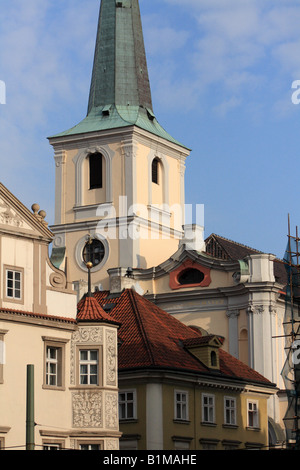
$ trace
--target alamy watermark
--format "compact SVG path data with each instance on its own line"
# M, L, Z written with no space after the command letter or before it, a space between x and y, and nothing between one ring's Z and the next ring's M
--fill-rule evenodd
M183 205L179 204L170 205L166 204L151 204L153 205L135 204L128 206L127 196L119 196L119 213L118 217L114 206L100 205L97 210L96 215L101 218L97 226L97 234L105 238L114 239L159 239L157 238L169 239L175 237L179 238L190 236L192 240L194 236L191 231L182 235L182 231L183 227L199 226L204 228L204 204L187 204Z
M296 89L295 90L292 94L292 98L291 96L292 103L296 105L300 104L300 80L296 80L292 82L292 89Z
M0 80L0 106L1 104L5 105L6 103L6 85L4 81Z

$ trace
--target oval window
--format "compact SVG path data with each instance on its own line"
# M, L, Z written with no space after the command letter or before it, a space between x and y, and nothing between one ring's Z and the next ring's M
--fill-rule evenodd
M103 259L105 254L105 250L104 246L102 242L96 239L95 239L88 241L84 247L83 252L83 259L85 263L90 262L95 266L96 266L101 263Z
M179 275L178 280L179 284L183 285L192 284L199 284L203 281L204 277L203 273L197 269L195 269L191 268L184 271Z

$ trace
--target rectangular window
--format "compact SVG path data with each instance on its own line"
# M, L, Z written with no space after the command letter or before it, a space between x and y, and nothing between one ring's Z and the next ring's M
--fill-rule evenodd
M134 390L127 390L125 391L120 391L119 394L119 419L121 420L132 419L136 419L136 391Z
M81 385L98 385L99 383L98 379L99 367L99 355L97 349L93 350L80 350L79 355L79 376Z
M93 450L103 450L104 446L104 445L103 441L99 440L92 440L88 441L82 440L80 440L76 442L76 448L80 450L88 451Z
M63 340L65 339L47 337L43 336L42 338L44 342L44 383L43 387L46 388L64 389L65 383L65 346L68 340Z
M248 420L248 427L253 428L258 428L259 426L259 419L258 402L256 401L252 401L248 400L247 404L248 412L247 410Z
M231 397L224 397L224 423L227 425L236 425L236 399Z
M23 301L23 268L16 269L9 267L5 267L5 274L4 278L5 286L5 300L13 301L19 303Z
M203 394L202 397L202 421L205 423L215 423L215 397L216 396L212 395Z
M183 420L185 421L189 419L188 416L188 393L186 392L179 391L175 390L174 395L175 409L175 413L174 413L176 421L177 420Z

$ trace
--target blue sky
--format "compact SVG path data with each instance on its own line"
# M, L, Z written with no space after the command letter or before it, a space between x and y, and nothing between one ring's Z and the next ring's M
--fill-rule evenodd
M160 123L175 138L192 149L186 168L186 203L205 205L205 235L215 233L282 258L287 240L287 217L290 212L292 233L300 222L299 198L300 106L292 103L292 82L300 79L300 5L296 0L140 0L154 111ZM0 104L0 134L1 180L28 208L36 201L46 211L49 224L53 223L54 193L54 158L47 137L75 125L86 115L100 0L1 0L0 23L0 79L6 83L6 105Z

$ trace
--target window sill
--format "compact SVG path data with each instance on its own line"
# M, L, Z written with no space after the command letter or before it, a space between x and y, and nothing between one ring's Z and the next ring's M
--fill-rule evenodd
M174 420L173 418L173 422L176 424L184 424L189 425L191 423L190 420L182 419L175 418Z
M261 428L257 427L252 427L248 426L247 425L246 430L250 431L254 431L258 432L261 431Z
M43 384L42 388L45 390L61 391L65 391L67 389L63 386L55 386L47 385Z
M222 426L223 428L232 429L238 429L238 425L234 424L228 424L224 423Z
M123 419L119 419L119 424L125 424L138 423L138 419L136 418L125 418Z
M215 427L217 426L217 423L211 422L201 422L200 424L204 426L208 426Z

